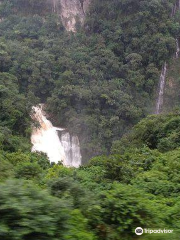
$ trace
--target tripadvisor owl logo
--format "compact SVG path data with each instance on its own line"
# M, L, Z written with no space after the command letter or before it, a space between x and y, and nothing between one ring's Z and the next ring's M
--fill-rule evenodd
M135 230L136 235L142 235L143 233L143 229L141 227L137 227Z

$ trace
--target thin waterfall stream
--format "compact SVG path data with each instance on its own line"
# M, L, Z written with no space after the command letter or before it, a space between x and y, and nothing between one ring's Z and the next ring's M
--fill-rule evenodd
M159 91L158 98L156 104L156 114L160 114L161 109L162 111L163 102L164 92L165 82L167 70L167 66L166 62L165 62L164 66L163 66L160 78L160 82Z
M159 91L158 96L156 103L156 109L155 114L160 114L161 111L163 106L164 91L166 78L167 72L167 63L165 62L162 69L160 77ZM180 10L180 0L176 1L172 8L171 17L174 17L177 11ZM179 40L180 39L176 38L176 47L175 58L177 59L179 58L180 48L179 44Z
M175 53L176 60L179 56L180 49L179 45L179 41L180 40L176 39L176 55Z

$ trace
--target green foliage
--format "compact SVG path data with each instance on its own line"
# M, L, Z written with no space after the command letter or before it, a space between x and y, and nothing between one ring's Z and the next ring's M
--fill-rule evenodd
M47 180L50 179L61 177L66 177L70 176L68 177L72 176L73 172L72 169L67 168L61 165L53 165L55 166L51 166L53 167L49 169L48 170L46 177Z
M58 236L61 239L117 240L121 239L134 240L134 229L139 226L144 227L174 229L175 233L171 238L176 240L178 235L179 221L179 180L180 150L169 151L165 153L161 153L157 150L152 150L147 147L139 148L132 148L133 145L120 155L102 156L93 158L88 165L80 167L79 169L69 169L61 165L55 165L51 166L47 164L45 157L41 155L17 152L13 153L0 152L1 159L0 164L1 178L0 180L4 182L7 178L14 177L19 178L19 180L12 180L0 185L0 213L2 217L0 221L1 228L0 233L5 239L9 239L7 232L10 232L10 238L25 239L29 240L35 237L39 239L57 239ZM167 115L165 121L161 121L162 126L171 126L169 133L174 130L173 125L166 123L167 118L169 123L174 121L174 115ZM49 190L49 194L37 188L33 185L38 185ZM32 180L34 183L29 184L22 179ZM159 235L153 238L159 240L164 238ZM151 239L148 235L144 235L144 239ZM139 127L139 123L134 129L135 133ZM140 133L137 143L142 138ZM160 128L164 129L164 133L167 132L167 128ZM18 228L22 230L13 231Z
M126 186L119 184L114 184L111 190L105 192L101 194L100 199L101 197L101 211L103 223L99 228L99 235L104 234L104 237L101 239L109 239L118 240L120 236L124 239L131 239L130 236L134 236L134 229L138 226L144 227L149 226L153 227L158 223L160 228L163 226L161 222L162 214L160 211L161 207L159 203L152 199L152 196L148 195L137 188L137 189L130 186ZM102 229L104 231L101 233Z
M81 186L78 181L73 179L74 178L66 178L68 177L64 178L51 179L48 183L49 188L52 195L62 199L71 200L71 203L74 209L79 209L85 213L86 213L88 208L93 204L94 200L94 197L91 192L87 191L88 190L84 188L82 184ZM91 198L91 204L88 199L90 196Z
M174 1L155 0L111 0L93 0L83 28L79 28L76 34L66 33L58 16L51 12L52 8L50 1L42 0L3 0L0 9L1 20L0 25L0 179L0 239L7 240L57 239L68 240L131 240L136 239L134 232L135 227L173 228L178 234L180 225L179 221L180 161L180 117L178 113L149 117L141 121L130 131L133 125L153 110L155 93L157 88L162 65L175 53L175 39L179 37L180 31L178 13L173 18L169 18ZM80 139L84 162L95 156L89 163L77 169L64 167L60 164L51 165L45 155L30 153L30 107L40 102L47 103L48 112L55 123L78 135ZM145 235L142 239L149 240L151 236ZM157 240L164 239L160 236L153 236ZM128 131L129 134L119 138ZM169 236L176 240L176 236Z
M28 153L16 152L11 153L3 152L4 151L0 152L0 170L1 174L0 181L9 178L13 177L25 179L29 180L29 179L33 180L37 182L41 180L43 175L48 168L50 168L50 164L46 157L42 155L32 153Z
M17 151L19 149L24 149L24 150L29 148L28 142L23 136L27 135L26 131L28 120L25 97L21 94L19 94L18 85L18 81L16 77L15 76L8 73L0 73L0 112L1 110L0 119L0 143L1 149L13 151ZM21 136L17 136L20 135L21 133Z
M12 164L11 164L7 161L4 159L3 154L0 154L0 181L5 180L5 179L10 178L14 176L14 172Z
M178 196L178 194L180 187L179 180L178 180L180 172L179 171L179 148L178 150L172 151L171 152L154 157L154 161L151 168L148 171L139 173L133 181L132 179L132 183L138 186L142 189L145 189L146 191L155 195L162 195L166 197L173 196Z
M20 13L31 14L40 14L42 15L44 11L47 11L47 8L50 7L48 0L37 0L39 1L33 0L26 0L25 2L22 0L2 0L1 7L1 14L3 14L3 16L7 16L10 14L16 13L18 10Z
M15 176L18 178L30 179L33 178L39 178L42 171L41 170L40 166L36 163L31 163L27 162L29 163L22 163L17 166L15 170Z
M88 232L88 228L87 219L84 218L80 211L76 209L77 210L72 211L71 216L70 222L69 223L71 227L68 233L64 238L66 240L95 240L97 239L93 233L89 231ZM78 221L78 226L77 226L76 222L77 223Z
M52 197L46 192L41 191L37 188L33 186L29 185L24 185L24 182L20 181L9 181L1 185L0 192L0 213L1 217L0 222L0 235L4 240L13 239L35 239L33 238L42 239L52 239L63 238L64 232L66 229L66 220L69 216L68 215L68 211L65 207L63 203L59 200Z
M15 94L20 98L26 97L26 102L21 99L22 106L30 107L38 102L47 102L49 112L55 123L69 129L73 134L79 134L84 162L86 162L90 157L109 153L113 141L117 140L144 116L151 112L154 104L154 97L158 84L161 67L165 61L173 55L175 50L175 39L179 34L179 21L176 16L170 19L169 17L174 1L141 1L131 1L113 0L110 5L108 0L92 2L84 27L79 29L76 35L66 33L58 16L52 12L53 7L50 1L43 0L39 1L29 0L25 2L21 0L3 0L0 11L4 19L0 24L0 68L3 74L11 74L8 78L16 78L21 94ZM28 131L24 115L24 110L18 104L17 113L13 110L12 122L8 123L8 129L14 127L16 120L25 122L22 128ZM17 146L13 145L9 150L18 151ZM20 122L16 128L20 130ZM168 143L162 143L164 148Z
M180 118L179 114L174 113L176 114L161 115L157 116L153 115L146 118L141 121L135 126L133 130L130 134L123 137L121 141L117 142L115 142L112 148L112 152L115 153L119 153L123 152L125 148L134 147L141 147L146 144L149 148L153 149L157 149L162 152L164 152L172 150L177 148L180 147L179 134Z

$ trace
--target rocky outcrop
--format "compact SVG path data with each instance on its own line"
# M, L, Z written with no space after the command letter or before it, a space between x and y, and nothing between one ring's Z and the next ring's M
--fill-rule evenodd
M84 0L83 3L83 8L85 14L87 11L88 11L91 0Z
M80 1L78 0L61 0L61 17L63 24L68 31L76 32L76 22L78 21L82 24L84 20L84 12Z
M91 0L53 0L53 7L52 11L58 14L61 18L63 24L67 31L70 31L75 32L76 30L76 24L78 20L81 24L83 24L85 17L85 15L89 7Z

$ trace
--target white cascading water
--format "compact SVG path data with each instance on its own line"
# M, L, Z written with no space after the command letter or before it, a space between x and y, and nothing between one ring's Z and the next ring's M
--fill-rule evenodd
M68 132L64 132L65 130L66 129L58 128L54 127L51 122L47 119L44 112L43 111L43 105L39 105L32 108L32 118L39 123L39 127L35 127L34 125L31 137L31 142L33 146L32 149L33 152L41 152L46 153L50 161L50 162L54 162L57 163L60 161L62 162L64 166L75 167L79 167L81 164L81 157L79 141L77 136L73 136L72 139ZM59 137L58 132L58 130L61 134L62 132L61 137ZM76 140L75 144L74 142L74 137Z
M165 66L163 66L160 78L160 85L158 97L156 105L156 114L160 114L161 109L162 109L163 104L164 90L165 86L165 82L167 70L167 66L166 61L164 65Z
M156 114L160 114L160 112L162 108L163 104L164 90L166 77L167 71L167 65L165 61L161 74L160 79L160 85L158 97L156 104ZM172 8L171 17L174 17L177 11L180 10L180 0L176 1ZM176 49L175 58L178 59L179 57L180 49L179 45L179 41L177 37L176 42Z
M80 149L79 140L77 136L73 136L72 139L70 135L68 132L61 134L61 143L63 147L65 154L66 158L66 162L68 166L79 167L81 164L81 154Z
M176 54L175 55L176 59L179 58L179 54L180 50L179 43L178 39L176 39Z
M74 163L74 167L79 167L77 166L81 165L81 156L79 140L77 136L73 136L72 139L72 158Z

